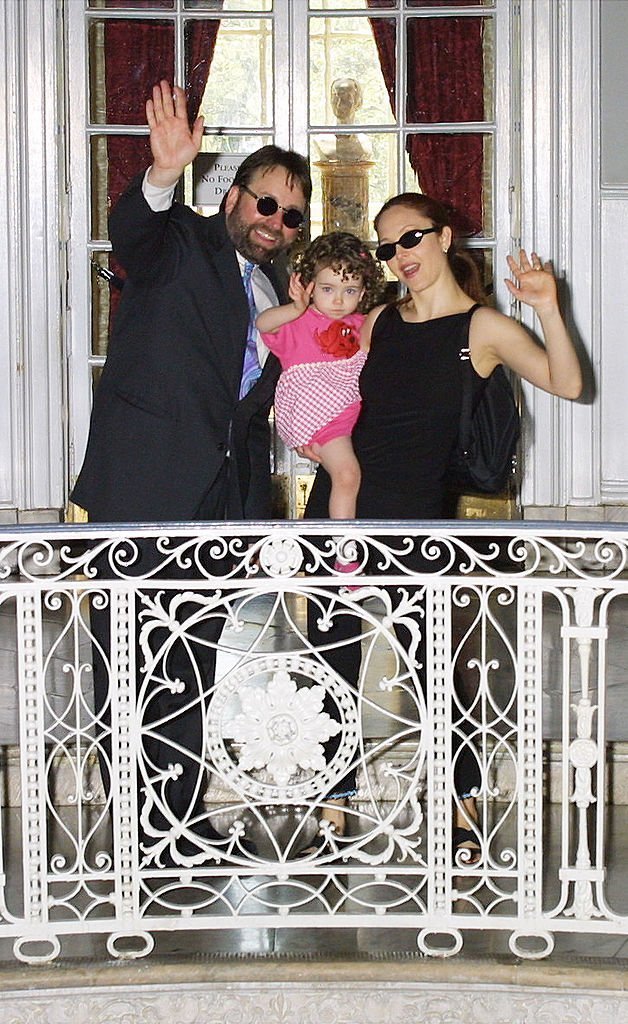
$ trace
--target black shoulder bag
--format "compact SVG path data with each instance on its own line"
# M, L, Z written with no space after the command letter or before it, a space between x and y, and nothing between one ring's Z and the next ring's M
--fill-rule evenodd
M452 457L449 474L451 483L462 493L468 492L497 493L503 490L516 467L516 452L520 431L520 416L511 385L501 365L496 366L491 375L487 378L475 407L473 403L473 387L472 368L468 347L460 350L459 356L462 363L463 388L459 436Z

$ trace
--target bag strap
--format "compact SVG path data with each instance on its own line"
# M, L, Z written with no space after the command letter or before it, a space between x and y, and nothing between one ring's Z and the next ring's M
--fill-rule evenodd
M459 349L459 358L462 363L462 397L459 436L459 447L465 455L468 451L471 433L471 428L473 409L473 382L468 337L472 315L481 305L476 302L468 311L467 339L467 345Z

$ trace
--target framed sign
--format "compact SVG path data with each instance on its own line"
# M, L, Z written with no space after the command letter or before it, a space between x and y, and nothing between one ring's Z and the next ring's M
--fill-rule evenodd
M193 206L219 206L223 198L231 186L234 176L247 154L230 154L222 152L218 153L199 153L193 163Z

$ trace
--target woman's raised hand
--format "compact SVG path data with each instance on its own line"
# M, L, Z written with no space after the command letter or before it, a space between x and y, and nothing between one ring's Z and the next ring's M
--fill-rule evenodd
M537 312L546 309L556 307L558 303L556 284L551 263L547 262L543 263L538 255L532 251L529 259L525 250L521 248L518 262L511 256L506 257L511 272L516 281L505 279L506 286L512 295L517 299L533 307Z
M147 122L150 128L150 141L153 158L153 163L149 175L150 184L166 187L176 183L186 167L198 154L202 140L203 126L203 118L198 116L191 130L188 122L186 96L183 90L178 86L171 87L167 80L162 80L159 84L153 87L152 96L146 103Z
M311 297L314 287L314 280L305 287L302 283L300 274L296 273L292 273L290 277L288 292L289 292L289 297L294 305L299 315L305 312L309 306Z

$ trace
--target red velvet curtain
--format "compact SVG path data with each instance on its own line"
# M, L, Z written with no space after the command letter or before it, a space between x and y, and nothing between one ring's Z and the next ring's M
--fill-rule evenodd
M174 23L166 20L112 19L104 23L104 70L106 124L146 125L145 105L154 85L164 78L170 82L174 82ZM208 77L220 23L218 19L188 20L185 26L185 89L188 100L188 113L191 124L196 118ZM112 208L135 176L151 163L149 136L118 135L107 139L107 206ZM117 306L119 295L114 291L111 295L110 320ZM108 7L127 7L126 0L109 0ZM120 277L125 277L122 269L112 258L111 269ZM136 0L135 6L154 7L152 0Z
M407 122L419 125L440 122L482 121L484 117L484 76L483 43L484 17L448 17L444 18L407 18L407 45L408 65L406 111ZM482 232L483 224L483 189L484 141L481 134L422 133L418 131L407 139L407 152L423 191L452 205L457 228L470 233ZM389 95L394 96L395 73L394 40L395 26L390 20L376 18L371 23ZM386 0L368 0L369 7L383 8ZM462 5L466 0L453 0L452 5Z
M396 23L393 19L377 18L369 19L377 49L383 76L394 116L396 116L396 101L395 96L396 74ZM389 0L367 0L368 7L375 9L390 9Z
M172 83L174 76L174 27L172 22L129 20L117 20L106 21L104 36L106 114L107 124L146 125L145 105L154 84L165 78ZM108 137L107 200L109 210L114 206L135 175L151 163L151 156L148 136L121 135Z
M154 85L164 78L171 82L174 78L174 24L170 21L114 20L105 22L104 43L106 111L107 124L146 124L145 104ZM220 24L220 20L190 20L185 25L186 80L184 85L188 99L188 112L191 122L196 118L207 80ZM115 136L108 139L108 202L112 207L135 175L149 164L151 159L148 137ZM126 0L110 0L109 6L125 7ZM150 0L144 0L143 6L151 6Z

